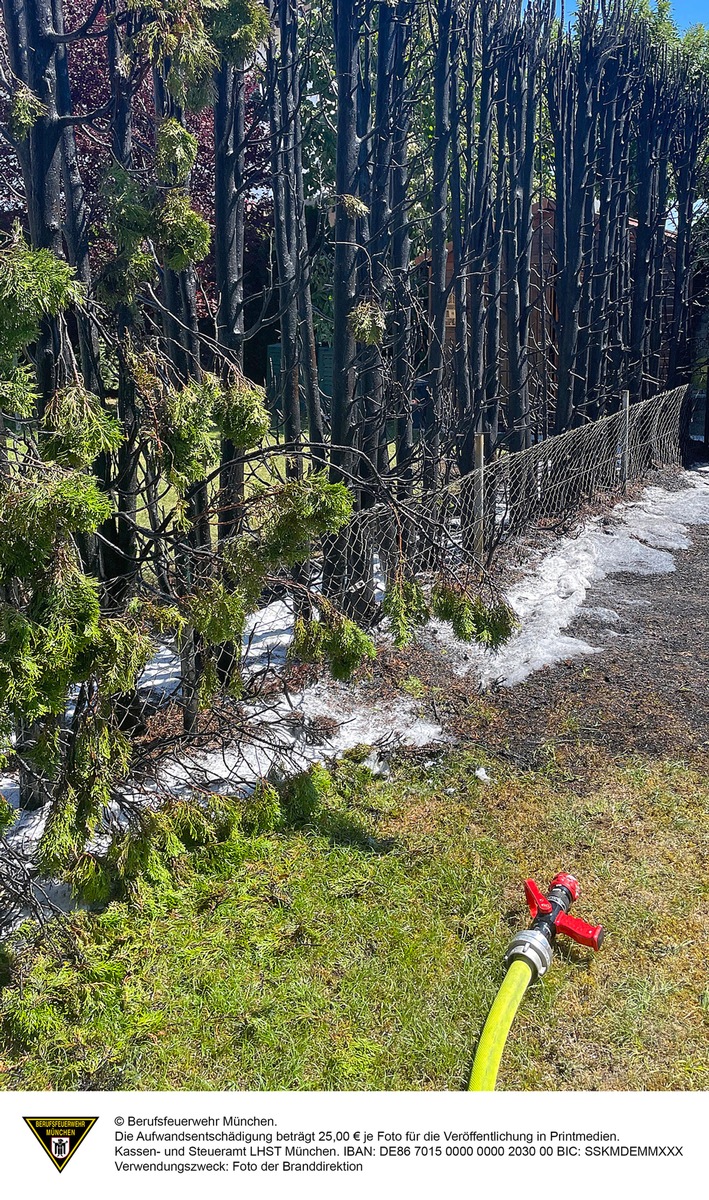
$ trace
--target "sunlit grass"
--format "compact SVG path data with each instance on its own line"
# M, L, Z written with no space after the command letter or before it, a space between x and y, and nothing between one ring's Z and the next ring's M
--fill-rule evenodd
M252 837L242 832L217 847L196 851L180 863L175 890L135 905L112 904L106 911L74 918L79 955L71 964L45 948L8 965L11 983L2 992L0 1058L6 1088L265 1089L457 1089L464 1086L481 1025L502 977L502 956L511 933L526 924L521 882L530 873L543 885L560 869L572 871L583 881L577 913L608 928L607 942L598 956L570 944L561 947L550 972L525 998L504 1058L499 1086L510 1088L704 1088L709 1080L709 988L706 950L709 916L707 793L703 772L684 762L635 758L613 761L590 756L581 781L558 756L539 771L519 772L470 749L421 765L402 763L385 783L343 772L315 824ZM472 773L484 761L494 782L482 785Z

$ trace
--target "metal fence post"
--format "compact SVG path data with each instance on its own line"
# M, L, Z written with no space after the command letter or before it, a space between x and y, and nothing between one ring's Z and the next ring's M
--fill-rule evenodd
M629 409L630 405L629 390L622 391L622 411L623 415L622 432L621 473L621 478L622 490L626 491L629 476L630 456L629 433Z
M473 495L474 517L473 542L473 553L475 561L481 570L484 566L485 546L484 481L484 434L476 433L474 443L474 478Z

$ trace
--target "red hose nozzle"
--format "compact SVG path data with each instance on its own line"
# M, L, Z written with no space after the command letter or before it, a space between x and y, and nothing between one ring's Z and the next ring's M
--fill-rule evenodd
M580 893L580 886L577 879L572 875L565 873L558 873L551 882L550 886L550 890L558 886L565 887L570 893L573 902L576 902Z
M571 905L554 893L554 888L564 888L573 902L577 899L580 891L578 881L571 874L560 873L551 881L549 895L544 896L533 880L526 880L524 886L526 899L535 928L539 927L552 942L555 934L564 934L579 944L586 946L596 951L600 948L604 937L603 927L599 925L593 926L578 918L570 916L565 909Z

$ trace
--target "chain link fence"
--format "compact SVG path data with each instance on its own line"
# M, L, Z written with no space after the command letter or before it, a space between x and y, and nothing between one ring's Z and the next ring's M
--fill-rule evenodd
M353 523L359 539L369 543L378 557L382 573L390 581L406 558L409 572L420 576L443 570L481 570L491 566L500 547L510 539L538 529L559 528L581 511L623 494L630 485L643 479L654 468L680 466L685 458L689 424L688 388L684 386L629 406L627 400L617 413L545 440L517 454L506 453L449 484L433 497L416 496L395 506L378 505L357 515ZM482 435L478 441L476 460L482 463Z
M443 502L449 508L448 526L459 524L461 549L476 561L489 565L502 542L511 535L519 535L534 527L554 527L586 507L591 507L625 491L629 484L643 479L652 468L678 465L682 463L687 387L681 387L633 405L625 403L617 413L539 443L518 454L507 454L450 485Z

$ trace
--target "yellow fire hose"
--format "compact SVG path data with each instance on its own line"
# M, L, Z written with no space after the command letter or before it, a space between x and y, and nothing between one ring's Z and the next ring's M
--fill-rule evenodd
M468 1091L494 1091L501 1058L512 1023L527 989L532 980L532 970L528 963L518 960L511 963L487 1019L479 1042L472 1069Z
M528 986L543 975L551 964L556 935L562 933L580 944L595 950L600 948L604 934L601 925L593 926L569 914L569 910L579 893L578 881L571 875L562 872L553 879L547 897L542 894L532 879L524 882L525 893L532 920L532 927L519 933L511 940L505 958L508 968L502 984L487 1018L476 1053L468 1087L468 1091L494 1091L501 1059L511 1026Z

